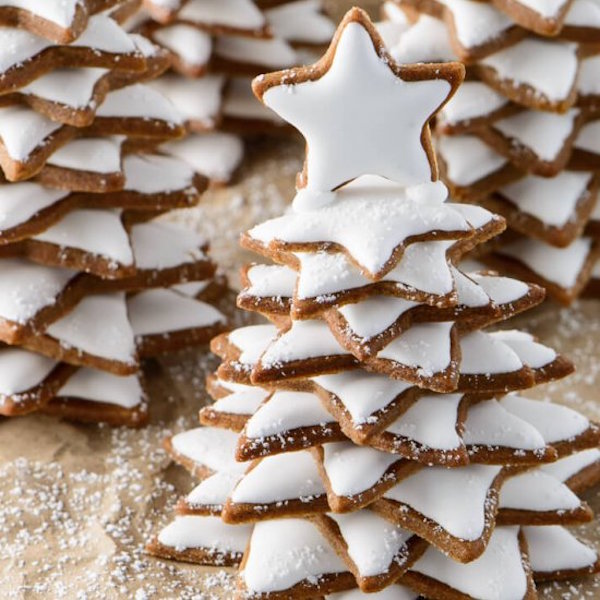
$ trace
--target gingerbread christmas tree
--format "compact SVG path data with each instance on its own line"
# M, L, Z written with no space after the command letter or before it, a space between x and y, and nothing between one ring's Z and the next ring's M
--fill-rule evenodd
M535 582L591 573L600 567L596 552L575 538L565 527L592 520L591 509L576 496L600 477L599 429L581 414L559 405L526 399L520 391L570 374L573 365L527 333L493 326L539 303L545 295L541 287L487 272L466 273L456 266L462 255L504 230L504 219L478 206L447 202L430 142L429 121L458 89L465 71L460 63L401 65L392 59L365 13L355 8L345 16L326 55L314 65L261 76L253 80L256 96L304 134L307 144L306 160L291 211L257 226L242 236L242 245L276 264L252 264L244 269L239 305L263 315L271 322L242 328L214 338L211 349L223 359L207 388L216 402L200 411L201 427L170 437L165 444L173 459L203 481L177 504L177 515L148 546L158 556L210 565L237 566L238 598L320 598L351 599L376 591L375 598L536 598Z
M332 37L334 26L322 12L320 0L295 0L291 2L255 2L251 0L193 0L170 2L146 0L142 11L128 22L128 28L141 32L167 51L172 59L171 71L151 84L174 103L184 117L188 134L185 139L163 145L164 151L185 160L214 184L223 184L230 180L244 156L243 137L254 134L284 134L294 131L282 119L256 102L251 89L251 78L260 73L315 60Z
M475 1L400 0L383 4L389 21L382 23L382 32L389 44L396 61L433 61L460 60L466 64L468 81L440 114L437 125L437 145L443 178L455 200L476 203L505 216L509 230L484 251L484 262L496 269L537 282L561 303L568 304L585 291L597 293L597 260L600 255L597 199L600 156L598 117L600 66L597 44L600 39L600 9L595 1L579 0L553 2L492 0L489 4Z
M195 296L210 292L215 266L206 253L206 243L196 234L157 219L163 212L195 204L208 183L183 161L155 151L156 146L184 135L184 120L174 106L147 83L169 68L169 55L144 37L126 32L118 22L130 16L137 3L108 0L40 0L36 2L0 2L0 195L2 203L0 226L0 413L8 416L40 411L80 420L139 425L146 421L147 408L140 368L142 358L207 340L225 328L223 314Z

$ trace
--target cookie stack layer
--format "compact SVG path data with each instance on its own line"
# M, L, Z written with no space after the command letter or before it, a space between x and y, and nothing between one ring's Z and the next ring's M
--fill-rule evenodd
M142 11L128 22L128 28L141 32L166 50L172 59L171 71L153 83L153 87L168 97L181 112L189 135L182 141L166 144L165 151L185 160L214 184L224 184L230 180L243 158L244 150L241 136L252 134L281 134L293 131L283 120L257 103L252 94L250 83L252 77L266 71L287 67L312 60L314 53L330 41L334 28L330 20L321 13L321 0L298 0L291 2L256 2L248 0L180 0L165 2L161 0L146 0Z
M478 2L474 0L399 0L383 5L389 20L381 25L392 55L401 62L460 60L466 64L468 81L440 114L437 125L437 148L444 178L455 200L477 203L506 217L508 231L485 250L483 261L492 268L540 283L557 301L568 305L583 292L595 276L600 249L598 242L598 170L600 166L600 112L600 58L597 45L600 40L600 5L590 0L561 0L549 3L544 0Z
M478 206L446 202L447 188L436 180L436 167L427 122L456 90L464 74L460 64L399 65L390 57L365 13L355 8L344 19L326 56L314 65L255 78L257 97L304 133L308 150L296 197L289 213L254 227L242 237L242 245L276 264L247 265L238 305L266 316L268 323L241 328L213 339L212 349L223 361L207 384L214 403L199 412L202 426L166 439L168 453L202 482L177 504L177 515L147 547L157 556L209 565L238 567L238 597L268 599L309 598L355 599L372 592L377 599L417 598L521 600L537 597L535 583L598 571L598 553L579 541L564 527L592 520L591 509L576 495L600 479L599 427L565 406L526 399L521 391L569 375L572 363L524 332L493 326L543 301L543 288L488 272L466 273L455 266L464 254L504 230L504 219Z
M135 3L109 0L40 0L36 2L0 2L0 213L0 414L9 416L38 411L81 420L140 426L148 415L139 362L158 353L205 341L224 329L224 315L199 299L202 294L212 294L215 266L206 254L206 243L193 233L157 219L163 212L195 204L208 183L183 161L154 151L157 145L184 135L184 120L171 102L146 83L169 67L169 56L145 37L127 33L118 23L135 9Z

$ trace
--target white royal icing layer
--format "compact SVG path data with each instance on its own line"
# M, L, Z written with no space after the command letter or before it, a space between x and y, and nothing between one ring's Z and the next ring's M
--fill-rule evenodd
M176 517L174 521L165 527L158 535L158 541L162 544L173 548L178 551L184 551L188 549L206 549L216 552L228 552L238 554L243 553L250 537L252 530L251 525L230 525L225 523L217 516L180 515Z
M106 403L130 409L140 405L145 400L145 395L137 375L123 376L118 376L99 370L87 368L81 368L62 386L56 396L61 397L71 397L86 400L84 401Z
M495 70L497 77L502 80L510 80L517 84L528 85L551 101L560 101L567 97L574 84L578 69L577 44L563 43L531 37L527 38L512 46L501 50L482 59L481 63Z
M301 519L279 519L272 521L263 521L256 524L252 535L244 569L241 574L246 587L250 593L265 593L288 589L305 580L316 586L321 575L345 572L347 568L312 522Z
M470 465L468 466L449 469L437 466L427 467L401 481L385 493L384 497L409 506L421 514L437 523L454 537L465 540L476 540L483 534L485 525L485 508L488 491L502 467L483 465Z
M266 403L262 405L248 421L244 429L244 434L247 438L258 439L270 436L275 436L297 428L314 426L322 424L332 423L334 420L323 407L318 397L311 393L288 391L276 391Z
M307 502L325 494L325 489L319 475L316 463L309 451L299 451L280 454L264 458L252 468L246 472L232 492L230 499L233 503L264 504L277 503L297 499Z
M57 364L57 362L44 356L18 348L12 347L5 347L0 350L0 394L5 395L17 394L28 390L38 385L47 377Z
M171 439L172 447L176 452L213 471L219 472L223 471L241 473L245 471L246 465L236 462L234 457L237 444L237 433L225 429L205 427L199 427L174 435Z
M527 590L527 577L523 567L518 538L519 527L496 527L483 554L475 560L466 564L457 562L430 546L420 560L412 567L413 571L425 575L467 595L487 600L514 600L523 598Z

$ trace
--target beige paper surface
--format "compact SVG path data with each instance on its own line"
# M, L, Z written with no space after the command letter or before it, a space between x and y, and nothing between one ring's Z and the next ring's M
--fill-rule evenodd
M144 555L143 544L169 518L176 496L191 490L192 481L181 468L171 465L160 445L165 435L192 427L197 423L197 411L206 399L203 382L206 374L216 366L217 360L200 350L179 353L148 365L147 373L151 397L151 426L139 431L75 425L39 416L0 420L0 599L36 599L193 599L232 598L232 577L223 571L161 561ZM251 158L238 186L209 193L200 208L180 213L178 218L198 227L212 239L215 255L231 274L248 256L235 248L239 232L253 223L282 212L292 195L294 175L300 166L301 144L278 142L267 147L259 145L250 148ZM539 388L534 395L563 402L600 421L600 302L585 301L569 311L549 305L535 311L534 317L517 321L575 360L579 373L565 381ZM600 598L600 579L546 588L542 597L560 599ZM600 544L600 533L597 522L580 529L582 537ZM600 496L596 491L586 498L600 512Z

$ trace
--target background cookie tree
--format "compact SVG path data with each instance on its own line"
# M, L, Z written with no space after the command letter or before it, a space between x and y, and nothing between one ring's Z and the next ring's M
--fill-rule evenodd
M185 122L173 105L146 83L169 67L169 55L141 35L126 33L118 23L137 8L137 3L112 0L41 0L37 2L0 3L0 147L2 216L0 230L0 414L18 415L37 410L81 420L140 425L147 417L146 399L140 375L140 360L160 352L206 341L225 327L221 313L195 296L214 292L211 280L216 268L206 254L206 243L195 234L155 219L170 209L194 205L208 182L181 160L153 152L157 144L183 136Z
M467 66L468 80L440 115L437 126L439 156L445 179L455 200L475 202L505 216L509 229L485 254L484 261L492 267L541 283L556 300L568 304L586 289L595 295L600 277L597 264L600 214L597 203L599 154L598 102L600 91L600 61L596 45L600 39L600 6L590 0L508 2L501 0L484 3L469 0L400 0L383 5L389 20L381 25L396 60L462 60Z
M535 581L592 573L598 569L597 554L563 527L592 519L590 508L575 495L595 483L600 473L599 430L583 416L562 406L525 399L516 392L569 374L572 364L522 331L486 329L542 301L542 288L490 273L464 273L454 265L464 253L503 230L505 220L480 207L445 202L446 188L438 181L427 123L458 87L464 73L460 64L399 65L391 59L366 15L357 8L347 14L324 58L313 66L260 76L253 84L258 97L306 136L307 156L291 212L247 231L241 243L277 264L247 266L238 304L267 317L272 323L242 328L213 339L212 348L223 360L207 387L216 402L200 411L202 427L173 436L165 444L174 459L203 481L177 504L178 515L148 546L155 555L209 565L238 566L239 597L273 598L308 597L354 598L377 590L382 598L465 598L536 598Z
M249 0L180 0L166 3L159 0L145 0L143 10L127 23L127 27L143 33L167 51L172 59L171 71L153 83L153 87L165 95L177 106L184 118L189 135L183 140L165 145L163 150L187 161L200 173L208 177L213 183L222 184L229 181L242 159L244 151L241 136L252 134L288 134L293 131L279 117L256 102L251 90L251 78L260 73L315 60L323 46L330 41L334 28L330 20L321 13L321 0L270 1L264 2Z

